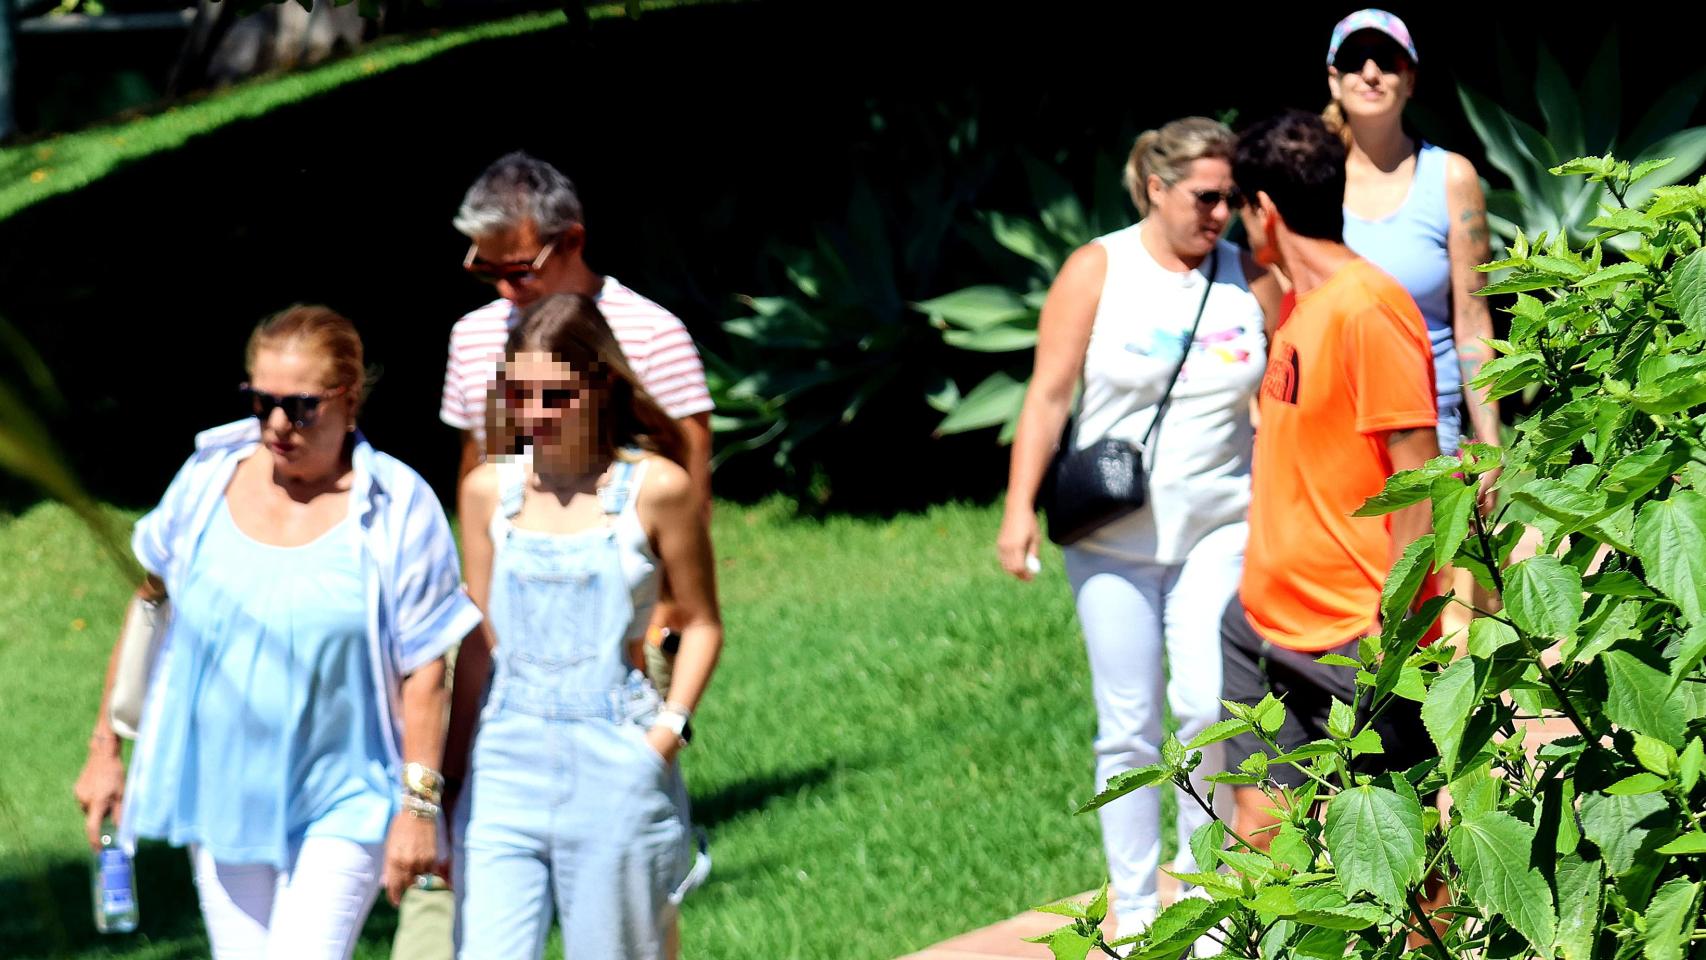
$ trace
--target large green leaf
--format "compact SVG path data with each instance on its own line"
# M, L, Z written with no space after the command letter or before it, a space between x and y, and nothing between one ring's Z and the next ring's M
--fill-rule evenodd
M1668 804L1661 795L1653 794L1619 797L1589 792L1581 798L1579 815L1584 835L1599 849L1605 864L1613 876L1622 876L1634 869L1639 861L1677 834L1670 821Z
M1404 614L1408 613L1430 571L1430 563L1433 556L1434 537L1430 534L1419 538L1408 546L1392 568L1383 587L1380 603L1380 614L1388 631L1395 628Z
M1560 639L1572 637L1578 627L1584 604L1581 575L1551 555L1530 557L1507 570L1504 599L1507 613L1517 628L1533 636Z
M1535 833L1534 828L1506 813L1497 811L1474 816L1456 825L1447 843L1471 900L1488 915L1501 915L1540 952L1548 952L1555 939L1556 923L1552 893L1539 869L1531 864Z
M952 293L916 304L916 309L930 316L937 317L967 330L978 331L1025 318L1033 312L1020 296L1008 288L991 285L983 285L965 288Z
M1426 500L1431 496L1434 482L1438 479L1438 472L1423 468L1412 470L1401 471L1388 478L1380 492L1367 499L1352 515L1356 517L1366 517L1383 515Z
M1164 764L1154 764L1119 773L1109 778L1103 790L1077 810L1079 814L1094 810L1138 790L1164 783L1170 779L1170 768Z
M1456 772L1462 740L1471 713L1481 702L1488 673L1487 661L1474 657L1466 657L1458 660L1440 674L1429 689L1421 709L1421 719L1440 751L1440 771L1450 778Z
M1193 738L1185 747L1189 750L1195 750L1230 739L1235 736L1248 732L1252 729L1252 723L1232 717L1214 723Z
M1337 870L1337 879L1348 898L1366 892L1395 910L1407 909L1409 890L1420 881L1424 867L1425 850L1420 806L1413 800L1385 788L1366 785L1349 789L1332 798L1327 807L1324 839Z
M1680 703L1673 695L1673 688L1667 671L1629 650L1620 648L1605 652L1599 659L1604 668L1608 691L1605 707L1605 715L1620 727L1656 738L1679 750L1686 746L1683 737L1687 718L1679 710Z
M1607 494L1600 490L1584 490L1561 480L1537 479L1524 484L1512 493L1512 499L1534 508L1537 512L1562 524L1565 533L1580 528L1605 511L1608 501Z
M1084 960L1094 948L1094 940L1079 931L1074 924L1037 937L1027 938L1027 942L1044 944L1049 947L1053 960Z
M1573 852L1559 854L1554 869L1557 892L1558 913L1555 942L1556 952L1565 960L1592 960L1598 935L1604 884L1600 864L1596 861L1588 861Z
M1436 569L1444 569L1456 554L1468 533L1471 521L1471 514L1476 508L1478 488L1475 483L1466 483L1454 477L1443 477L1435 481L1432 491L1432 511L1435 548L1432 566Z
M1030 326L1015 324L1003 324L978 330L948 330L943 333L943 341L956 348L980 352L1008 352L1033 349L1036 345L1037 333L1034 323Z
M1686 448L1669 440L1659 440L1612 464L1600 486L1608 495L1608 506L1619 507L1647 494L1673 475L1689 459Z
M1470 622L1468 630L1468 651L1471 655L1479 657L1490 657L1505 646L1519 642L1519 637L1514 629L1501 620L1491 617L1477 617Z
M1706 334L1706 247L1692 252L1671 269L1672 294L1684 323L1696 333Z
M1283 824L1270 843L1269 853L1275 862L1290 867L1294 873L1308 873L1314 868L1314 853L1300 830L1290 824Z
M1006 373L998 371L987 378L963 397L955 408L935 429L938 436L985 428L1005 423L1023 403L1027 384L1015 380Z
M1174 960L1190 949L1197 939L1206 934L1237 909L1236 902L1186 898L1178 901L1158 915L1144 937L1143 946L1129 954L1130 960Z
M1691 740L1688 746L1680 755L1678 761L1678 781L1683 793L1688 795L1692 792L1702 773L1706 771L1706 742L1697 736Z
M1063 259L1056 249L1057 241L1048 234L1041 224L1027 219L992 212L985 216L996 241L1010 251L1037 264L1051 277L1058 272Z
M1696 906L1701 885L1682 878L1675 878L1665 885L1653 897L1644 915L1643 955L1646 960L1683 960L1699 916Z
M1632 601L1623 601L1615 603L1605 602L1596 614L1587 621L1582 632L1579 645L1566 644L1561 651L1565 660L1572 662L1590 662L1619 641L1636 639L1640 636L1637 626L1642 610L1641 605Z

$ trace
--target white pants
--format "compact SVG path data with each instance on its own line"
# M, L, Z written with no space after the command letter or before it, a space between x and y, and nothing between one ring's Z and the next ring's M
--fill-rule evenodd
M1248 527L1240 521L1208 533L1179 565L1140 564L1073 547L1065 551L1066 567L1087 646L1099 726L1095 739L1098 791L1116 773L1160 762L1164 697L1179 725L1177 736L1185 743L1219 718L1221 685L1220 619L1239 582ZM1157 874L1161 851L1160 792L1153 787L1129 795L1099 809L1116 913L1125 933L1128 920L1152 915L1157 906ZM1209 816L1181 790L1178 796L1178 872L1195 871L1188 840ZM1206 778L1222 769L1219 746L1210 746L1192 777L1194 787L1207 800ZM1221 789L1215 805L1230 804L1230 790Z
M216 864L211 855L198 847L190 848L194 876L214 958L220 960L346 960L351 957L364 922L376 898L383 875L383 847L332 837L310 837L303 841L285 872L264 864Z

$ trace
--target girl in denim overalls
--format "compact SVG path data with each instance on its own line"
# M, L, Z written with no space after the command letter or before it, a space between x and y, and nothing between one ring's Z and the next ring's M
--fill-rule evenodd
M456 863L459 958L541 957L555 904L571 960L662 958L693 857L685 789L674 760L722 645L708 537L700 505L680 461L681 437L673 420L640 388L594 303L585 297L557 296L542 302L512 334L490 406L492 460L468 475L461 504L470 593L487 613L492 645L468 642L461 651L446 766L451 777L467 756L467 784L455 801L462 851ZM687 621L669 700L665 704L635 664L663 573ZM483 709L478 700L491 678Z

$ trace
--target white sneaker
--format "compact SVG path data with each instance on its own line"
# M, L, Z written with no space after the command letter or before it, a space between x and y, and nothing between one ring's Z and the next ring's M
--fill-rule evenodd
M1153 925L1158 913L1156 906L1135 907L1126 911L1116 911L1116 933L1113 940L1118 940L1144 933ZM1134 944L1115 949L1122 958L1133 952Z
M1219 956L1224 952L1221 943L1205 933L1196 940L1191 951L1191 956L1197 958L1206 958ZM1199 886L1188 885L1181 890L1180 899L1193 898L1208 900L1213 900L1212 896ZM1224 931L1225 925L1224 920L1219 928Z

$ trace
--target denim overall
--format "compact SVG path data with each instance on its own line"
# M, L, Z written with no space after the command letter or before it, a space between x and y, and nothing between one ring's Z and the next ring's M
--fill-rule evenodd
M523 960L542 956L554 905L560 918L567 960L618 960L663 958L662 931L694 857L684 787L676 766L667 764L644 738L661 702L650 682L627 662L627 638L649 618L650 604L639 610L623 567L619 523L635 523L633 501L641 471L623 459L599 493L605 525L566 536L514 528L511 519L521 509L526 471L519 463L499 465L501 508L494 517L490 620L496 639L493 679L473 748L461 896L458 957L464 960Z

